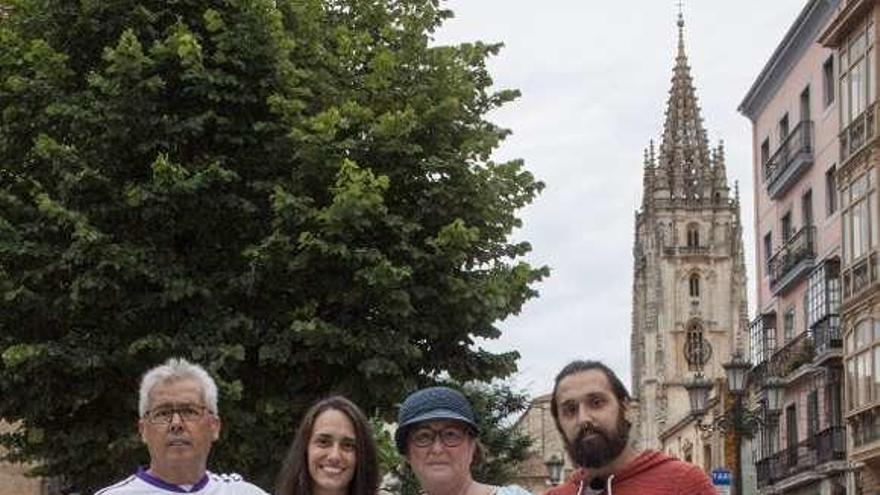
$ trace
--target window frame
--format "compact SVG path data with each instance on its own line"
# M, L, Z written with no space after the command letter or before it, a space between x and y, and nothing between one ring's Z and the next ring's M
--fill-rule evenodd
M826 170L825 175L826 201L826 217L829 217L837 212L839 203L838 201L837 180L837 172L836 163Z
M823 74L823 100L824 108L827 108L834 103L835 97L835 82L837 78L834 72L834 54L828 56L828 57L823 64L822 70Z
M688 284L689 296L692 298L697 299L701 297L700 288L700 277L698 273L692 273L688 279Z

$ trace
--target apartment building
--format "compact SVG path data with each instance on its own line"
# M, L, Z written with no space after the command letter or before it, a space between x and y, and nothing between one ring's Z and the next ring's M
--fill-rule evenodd
M752 444L759 493L840 493L846 485L845 427L843 421L843 361L841 329L841 276L847 268L841 241L841 219L852 219L853 203L841 204L838 192L842 166L837 138L846 95L838 91L839 59L831 49L818 43L819 38L836 21L840 0L808 0L738 108L752 122L755 213L757 317L750 323L751 407L756 429ZM868 183L861 184L858 215L866 208Z
M880 492L880 300L880 286L877 282L878 242L877 168L879 163L878 148L877 61L875 50L877 43L876 27L880 14L880 8L875 1L848 0L841 3L831 23L823 32L819 40L825 49L833 50L839 99L838 151L839 157L837 184L842 218L841 276L843 361L845 372L844 415L848 429L847 442L848 458L851 463L850 494L872 494Z

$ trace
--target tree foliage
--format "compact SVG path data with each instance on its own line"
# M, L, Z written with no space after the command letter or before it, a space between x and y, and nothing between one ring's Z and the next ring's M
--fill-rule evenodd
M239 471L268 487L300 414L313 400L332 391L350 396L372 414L388 417L404 392L446 375L459 380L488 380L513 372L517 353L494 354L477 347L475 338L498 338L497 322L521 309L546 271L522 261L530 245L508 240L520 208L531 202L542 187L518 160L497 164L489 156L509 132L488 122L486 114L518 96L514 90L494 90L485 62L500 46L480 43L432 47L430 34L451 14L433 0L8 0L12 12L0 25L0 416L23 426L1 439L13 460L39 461L38 474L63 475L85 492L127 473L147 457L135 432L136 386L141 373L170 356L182 355L204 364L219 381L224 431L211 461L212 469Z

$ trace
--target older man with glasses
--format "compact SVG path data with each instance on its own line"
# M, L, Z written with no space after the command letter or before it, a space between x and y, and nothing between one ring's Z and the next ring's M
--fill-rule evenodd
M242 480L239 475L219 475L208 472L206 466L212 443L218 439L221 424L217 406L217 385L204 369L183 359L170 359L164 364L151 369L142 378L139 396L139 433L150 454L150 465L146 468L139 468L135 474L113 485L98 491L95 495L147 495L189 493L201 495L266 495L263 490Z

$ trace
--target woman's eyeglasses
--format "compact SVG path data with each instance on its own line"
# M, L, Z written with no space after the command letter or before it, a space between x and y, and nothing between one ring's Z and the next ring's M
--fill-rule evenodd
M409 439L412 445L423 448L428 447L434 444L435 440L439 437L442 444L447 447L455 447L461 445L468 434L463 429L456 427L447 427L440 429L433 429L428 427L424 427L414 431L410 434Z

